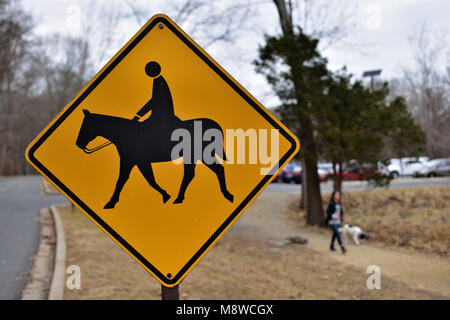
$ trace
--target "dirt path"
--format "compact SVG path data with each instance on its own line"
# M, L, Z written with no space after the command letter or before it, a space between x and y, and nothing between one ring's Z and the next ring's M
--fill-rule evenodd
M378 265L381 269L383 286L383 275L408 284L413 288L431 291L450 297L450 260L441 257L408 250L400 250L396 248L386 248L370 244L354 245L347 241L348 252L345 256L337 252L329 251L330 234L325 231L319 233L299 226L285 215L279 203L288 205L296 196L280 193L263 193L231 229L230 232L256 238L265 242L272 242L280 240L286 237L300 235L309 239L308 247L337 262L354 266L365 271L369 265Z

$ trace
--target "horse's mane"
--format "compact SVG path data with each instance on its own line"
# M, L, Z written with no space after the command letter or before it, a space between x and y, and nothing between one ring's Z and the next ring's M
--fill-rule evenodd
M101 128L110 129L112 128L114 130L120 128L124 129L126 130L131 129L136 127L136 122L129 119L119 117L115 116L100 114L91 113L90 115L90 119L94 121L99 129Z

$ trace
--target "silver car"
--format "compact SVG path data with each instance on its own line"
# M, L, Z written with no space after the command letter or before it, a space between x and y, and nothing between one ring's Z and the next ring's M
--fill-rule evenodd
M450 175L450 159L446 159L444 158L442 159L435 159L427 162L414 173L414 176L418 177L422 176L426 177L430 177L443 176Z

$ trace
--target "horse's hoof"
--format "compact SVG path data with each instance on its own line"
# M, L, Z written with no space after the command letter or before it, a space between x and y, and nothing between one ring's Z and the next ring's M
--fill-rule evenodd
M234 196L230 193L225 194L224 196L228 201L233 202L234 198Z
M172 197L170 195L166 193L166 194L163 195L163 203L165 203Z
M111 201L107 203L104 207L104 209L110 209L114 208L116 203L115 202L111 202Z
M182 198L177 198L174 202L174 204L182 203L184 199Z

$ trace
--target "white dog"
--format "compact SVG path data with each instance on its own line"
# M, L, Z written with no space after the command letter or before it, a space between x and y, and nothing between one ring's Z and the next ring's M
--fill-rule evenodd
M339 228L339 232L341 233L342 237L350 238L354 241L356 245L359 245L359 239L367 239L368 237L364 233L360 227L354 226L347 224L346 223L343 227Z

